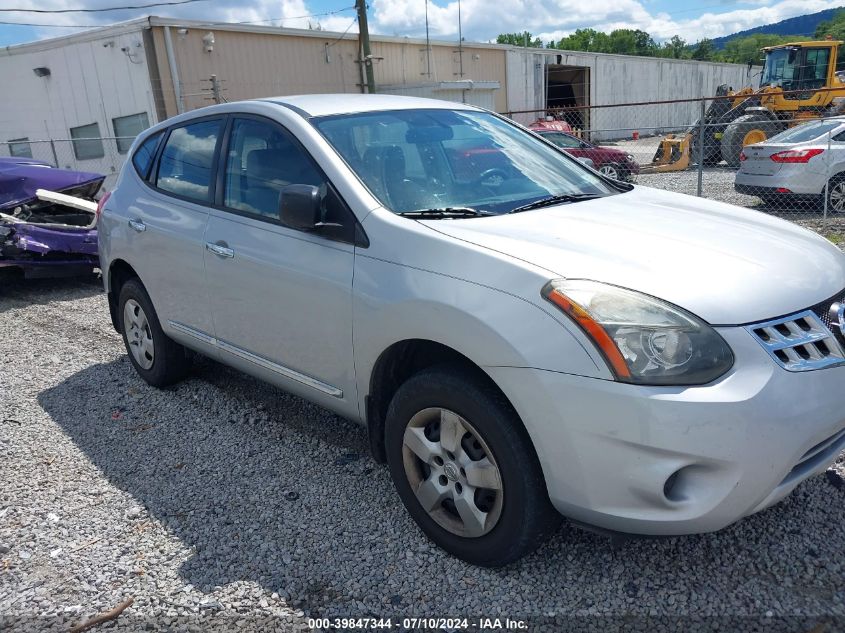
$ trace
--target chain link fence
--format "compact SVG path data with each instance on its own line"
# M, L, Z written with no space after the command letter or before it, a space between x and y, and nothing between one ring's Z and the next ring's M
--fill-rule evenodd
M0 144L0 156L15 156L42 161L54 167L78 171L98 173L107 176L101 191L110 191L114 187L120 170L128 155L134 137L99 137L92 138L36 140L24 139Z
M706 198L748 208L793 221L817 231L837 243L845 243L845 117L830 117L831 111L796 110L788 114L771 115L768 109L754 104L728 114L738 101L721 93L715 97L606 106L578 107L505 113L511 118L534 129L574 155L592 159L597 169L612 176L618 175L638 184Z
M601 106L586 106L505 113L516 121L536 129L574 155L591 159L598 171L643 185L738 205L791 220L818 231L837 243L845 241L845 118L820 118L818 113L803 111L776 119L759 108L751 108L730 123L724 123L724 114L735 102L725 95L707 98ZM89 138L11 141L0 144L0 155L31 157L61 168L105 174L104 191L112 189L133 139L129 137Z

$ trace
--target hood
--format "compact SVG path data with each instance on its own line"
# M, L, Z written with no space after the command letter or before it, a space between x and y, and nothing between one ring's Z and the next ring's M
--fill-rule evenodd
M105 176L94 173L57 169L39 161L24 159L0 159L0 210L36 201L36 189L44 189L66 193L83 197L92 197L102 184Z
M700 198L636 186L631 191L599 199L496 217L424 222L431 228L449 236L509 255L548 270L552 276L595 280L632 289L666 300L696 314L712 325L734 325L764 320L802 310L834 296L845 288L845 255L827 240L794 224L758 212Z

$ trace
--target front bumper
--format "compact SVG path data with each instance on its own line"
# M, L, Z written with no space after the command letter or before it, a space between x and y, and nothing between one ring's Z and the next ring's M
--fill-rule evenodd
M845 446L845 366L792 374L777 365L743 328L719 328L719 332L731 346L737 359L731 371L713 384L697 387L645 387L534 369L493 367L485 368L510 398L526 425L537 450L552 503L564 516L609 530L638 534L673 535L717 530L779 501L807 477L825 470Z

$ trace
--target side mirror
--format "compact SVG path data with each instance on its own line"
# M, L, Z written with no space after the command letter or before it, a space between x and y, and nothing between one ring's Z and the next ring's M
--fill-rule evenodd
M279 205L279 218L282 223L292 228L302 230L314 230L321 221L321 200L319 189L315 186L299 184L293 184L282 188Z
M580 147L583 149L588 149L591 147L587 142L583 141L580 142Z
M591 168L595 169L595 164L593 160L587 157L578 157L577 160L587 166Z

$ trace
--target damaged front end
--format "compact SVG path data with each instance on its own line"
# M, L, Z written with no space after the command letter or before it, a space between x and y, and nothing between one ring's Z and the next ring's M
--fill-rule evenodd
M92 173L55 169L44 163L27 159L5 159L0 159L0 267L15 267L21 269L26 277L55 277L91 273L98 264L95 197L103 182L104 176Z

